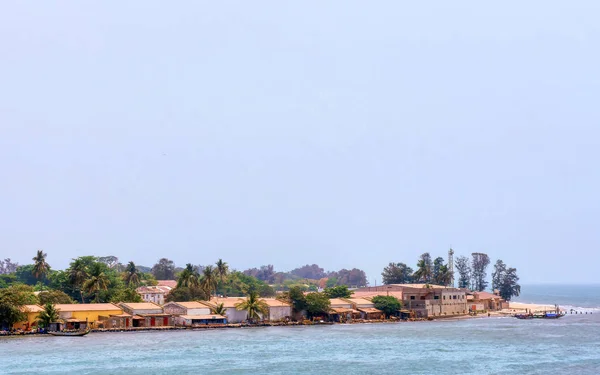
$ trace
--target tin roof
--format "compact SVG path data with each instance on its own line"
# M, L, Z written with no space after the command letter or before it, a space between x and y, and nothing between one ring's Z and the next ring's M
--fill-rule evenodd
M209 320L214 319L226 319L226 317L219 315L214 314L210 315L203 314L205 315L181 315L180 317L185 319L192 320L196 320L205 319Z
M136 303L122 302L120 305L127 308L134 310L141 310L158 309L162 310L162 308L158 305L154 303L150 302Z
M206 308L210 308L210 306L201 302L195 301L191 301L189 302L170 302L166 304L165 305L165 306L169 304L175 304L188 309Z
M358 308L359 311L367 313L382 313L382 311L378 309L374 308Z
M91 311L117 311L121 312L121 308L113 304L109 303L92 303L90 304L56 304L55 308L61 312L70 312Z

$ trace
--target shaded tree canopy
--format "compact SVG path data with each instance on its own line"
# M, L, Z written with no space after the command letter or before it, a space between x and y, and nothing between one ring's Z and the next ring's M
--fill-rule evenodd
M473 290L478 291L484 291L487 287L489 283L486 279L486 270L490 262L488 255L484 253L472 253L472 263L471 267L472 277L472 284Z
M314 292L306 294L306 308L307 314L311 317L328 314L331 304L328 296L323 293Z
M411 283L413 280L412 275L414 270L403 263L389 263L387 267L384 268L382 275L383 284L404 284Z
M161 258L152 268L151 272L157 280L175 280L175 266L173 261L166 258Z
M354 292L350 291L346 285L340 285L336 286L324 289L323 293L330 298L350 298L353 293Z
M323 268L320 267L316 264L308 265L308 264L301 267L295 269L290 272L293 275L303 278L317 280L327 276Z
M402 304L400 300L393 296L376 296L371 299L377 309L382 310L387 317L394 315L402 308Z
M459 275L458 283L458 287L460 288L471 289L471 268L470 263L468 258L464 256L456 257L455 264L455 268Z

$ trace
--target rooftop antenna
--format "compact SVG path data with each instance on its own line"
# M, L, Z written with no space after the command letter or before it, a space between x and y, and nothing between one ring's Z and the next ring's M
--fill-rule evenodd
M450 250L448 252L448 269L450 273L451 276L450 281L450 286L454 288L454 281L455 283L454 276L454 263L453 258L454 252L451 247Z

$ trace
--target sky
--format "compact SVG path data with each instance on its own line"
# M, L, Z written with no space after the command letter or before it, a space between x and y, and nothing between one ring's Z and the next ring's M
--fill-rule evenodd
M547 0L488 2L331 1L290 2L210 1L1 2L0 11L0 255L27 265L38 249L43 249L52 268L64 269L73 257L85 255L117 255L121 261L150 266L163 256L177 263L210 264L221 258L238 270L270 264L283 271L314 262L327 270L356 267L366 270L370 284L381 283L381 270L390 262L404 262L414 267L421 252L446 257L451 246L457 256L481 251L517 269L523 283L599 283L600 157L600 2Z

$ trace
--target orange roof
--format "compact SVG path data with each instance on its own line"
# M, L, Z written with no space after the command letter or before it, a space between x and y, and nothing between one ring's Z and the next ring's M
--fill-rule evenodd
M347 298L343 300L346 300L357 305L371 305L374 303L364 298Z
M117 311L121 312L121 308L113 304L109 303L93 303L91 304L56 304L55 308L61 312L70 312L91 311Z
M205 319L209 320L214 319L226 319L226 317L219 315L214 314L212 315L182 315L179 317L186 319L192 320Z
M209 308L210 306L201 302L195 301L191 301L189 302L171 302L169 303L173 303L185 308L191 309L202 308Z
M382 311L378 309L374 308L358 308L359 311L367 313L382 313Z
M151 302L135 303L124 303L124 302L120 304L120 305L128 308L137 310L138 309L144 310L153 309L163 309L158 305L156 304Z
M331 301L330 302L331 306L338 305L347 305L351 304L350 302L340 298L333 298L329 300Z
M177 286L177 281L175 280L158 280L157 286L163 286L167 287L174 288Z
M376 296L392 296L398 298L396 299L402 300L403 298L403 292L401 291L375 291L371 292L369 291L366 291L362 292L355 292L353 296L354 299L358 298L367 299L369 300Z
M44 310L43 309L41 306L37 305L24 305L20 307L21 312L28 313L38 313Z
M497 295L487 292L476 292L474 293L475 299L481 300L496 299L500 299L501 297Z

